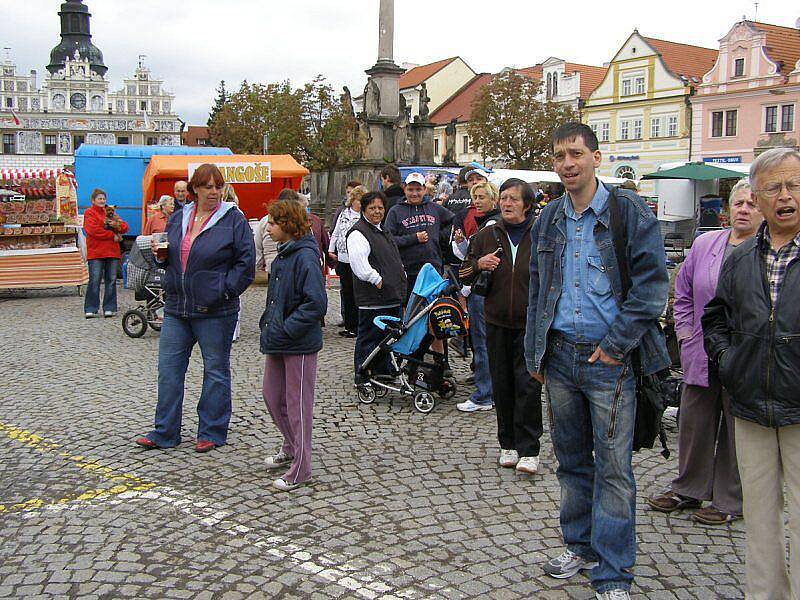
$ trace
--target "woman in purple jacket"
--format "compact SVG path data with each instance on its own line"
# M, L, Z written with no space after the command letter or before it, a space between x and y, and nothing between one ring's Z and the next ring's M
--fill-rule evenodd
M763 219L751 194L751 189L747 179L742 179L732 189L729 202L732 228L703 234L696 239L676 279L674 308L676 332L679 343L684 374L684 387L681 399L678 440L679 472L668 491L645 500L653 509L667 513L685 509L698 509L691 517L697 522L709 525L724 524L742 517L742 494L735 452L733 418L730 412L730 398L721 385L714 369L709 369L709 361L704 349L701 319L706 304L714 297L721 266L737 245L754 235ZM710 501L710 505L700 508L704 500Z

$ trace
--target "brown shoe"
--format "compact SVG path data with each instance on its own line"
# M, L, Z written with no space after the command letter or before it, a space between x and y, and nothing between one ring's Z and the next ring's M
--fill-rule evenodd
M665 513L671 513L680 510L698 508L702 505L701 501L691 498L685 498L671 491L668 491L663 494L646 498L646 503L654 510Z
M199 453L203 453L208 452L212 450L217 447L215 443L211 441L207 440L197 440L195 447L195 452Z
M711 506L707 506L698 510L692 515L692 519L697 522L708 525L722 525L742 519L742 515L732 514L721 511Z

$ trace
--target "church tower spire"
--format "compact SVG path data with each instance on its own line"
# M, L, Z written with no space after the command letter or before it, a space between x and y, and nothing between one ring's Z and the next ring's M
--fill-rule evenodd
M62 4L59 13L61 25L61 42L50 52L50 64L46 68L52 75L65 68L65 62L67 58L73 59L77 51L84 60L89 60L91 70L101 76L105 75L107 68L103 61L103 53L91 43L90 22L91 15L83 0L68 0Z

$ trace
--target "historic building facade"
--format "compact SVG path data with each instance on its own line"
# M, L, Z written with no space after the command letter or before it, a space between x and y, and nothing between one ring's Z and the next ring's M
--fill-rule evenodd
M661 164L689 160L691 115L690 98L703 76L714 64L718 54L717 50L645 37L634 31L613 58L602 82L589 97L582 110L582 118L597 134L604 159L598 174L639 180L643 175L656 170ZM653 182L645 181L640 184L644 193L653 193Z
M174 95L166 91L161 80L154 79L141 60L132 78L124 79L122 89L111 91L102 52L91 43L90 14L82 0L68 0L61 5L61 42L51 52L46 77L39 88L36 70L21 76L10 57L4 57L0 66L0 135L2 139L0 150L0 167L55 167L72 163L73 152L83 143L114 144L180 145L180 122L173 109Z
M798 132L798 105L800 101L800 29L744 20L735 24L720 41L719 57L713 68L705 74L695 96L691 98L692 110L692 159L698 161L733 164L751 162L759 153L774 147L800 147L800 136Z

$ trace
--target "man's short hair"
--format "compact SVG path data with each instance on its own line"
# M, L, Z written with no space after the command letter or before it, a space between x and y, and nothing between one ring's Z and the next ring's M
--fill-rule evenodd
M463 186L468 182L466 181L468 173L474 168L471 166L467 166L461 168L458 174L457 179L459 185Z
M387 178L390 180L392 184L400 184L402 180L401 173L399 169L393 164L389 164L384 166L380 172L380 176Z
M749 175L750 180L755 188L760 185L757 180L758 173L777 167L789 158L794 158L800 162L800 152L791 148L773 148L761 154L755 159L751 165Z
M535 203L535 193L529 184L523 180L518 178L509 178L500 186L499 191L500 194L506 190L512 188L519 188L527 212Z
M357 180L352 180L348 182L347 181L346 188L353 188L357 187L361 185L361 182Z
M592 129L587 125L579 122L568 122L557 127L554 131L552 137L552 146L554 150L557 143L568 142L573 141L579 137L582 137L585 144L590 151L594 152L599 149L599 143L596 135Z

